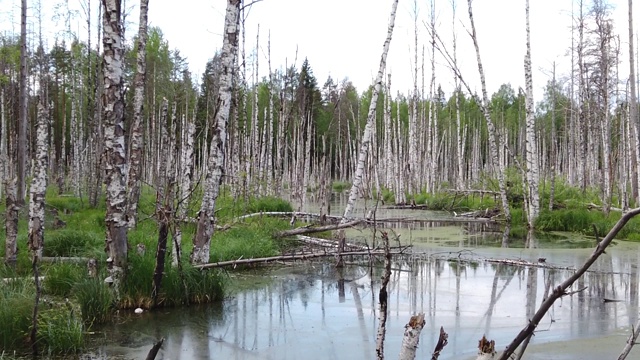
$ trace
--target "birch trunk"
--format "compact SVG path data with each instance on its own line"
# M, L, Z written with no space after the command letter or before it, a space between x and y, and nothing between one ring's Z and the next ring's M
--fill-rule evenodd
M103 106L104 110L104 141L106 200L106 211L105 222L107 230L106 242L107 258L110 276L117 296L120 283L124 276L127 260L128 241L127 236L126 201L126 164L124 130L124 100L122 96L123 78L123 57L124 49L122 41L121 6L121 0L103 0L104 12L103 22L104 30L103 40L104 50L103 62L104 80Z
M164 151L156 180L157 197L156 198L156 215L159 226L159 231L156 255L156 261L153 278L152 287L152 293L153 307L157 306L164 270L168 235L168 231L170 220L171 198L171 185L174 177L172 173L174 168L172 161L173 155L173 147L169 145L172 143L167 130L167 115L168 101L164 97L162 105L162 115L160 119L161 124L162 142L165 144ZM175 119L176 105L174 102L173 109L172 124L175 124Z
M27 62L27 0L21 0L21 25L20 48L20 64L19 87L19 109L18 134L16 147L17 151L16 171L17 179L16 199L18 207L24 205L25 197L28 162L27 148L28 144L27 138L28 126L28 104L27 79L28 75Z
M348 222L352 215L353 210L357 197L361 190L365 161L369 148L369 144L371 140L371 136L376 116L376 106L380 90L388 52L393 31L398 0L394 0L389 21L387 36L383 46L383 50L377 75L372 92L372 96L368 112L367 121L362 138L359 152L357 165L347 203L343 215L342 223Z
M411 317L410 321L405 325L405 329L400 353L399 356L399 360L414 360L416 355L416 351L419 343L420 334L425 324L424 313L419 314Z
M37 135L36 144L35 165L34 172L30 188L29 207L29 225L28 236L29 248L33 253L34 257L41 258L44 244L45 208L45 197L47 182L47 176L49 144L49 133L48 129L49 115L48 109L44 103L42 96L38 104L37 125Z
M482 103L482 109L487 125L489 136L489 147L493 164L498 167L497 175L498 179L500 193L504 215L507 222L511 221L510 209L507 197L505 182L505 165L499 160L498 147L498 137L495 126L492 120L489 108L490 104L486 87L485 77L480 55L478 40L473 19L472 4L472 0L467 0L468 4L469 19L471 24L472 38L476 53L479 75L480 75L483 100Z
M7 137L7 132L8 126L5 113L5 92L4 88L0 88L0 172L0 184L4 184L9 175L9 170L8 168L9 164L8 158ZM3 185L0 185L0 195L3 194Z
M362 138L358 156L357 165L353 178L352 184L341 222L344 223L348 222L351 217L358 195L360 194L363 183L364 169L372 133L372 129L375 124L376 114L376 107L383 77L386 65L386 61L394 26L398 0L394 0L392 6L388 27L387 36L383 45L383 50L378 71L372 92L372 96L368 112L367 121ZM345 238L344 237L344 231L339 234L338 266L342 266L342 258L340 254L344 249Z
M238 23L241 0L228 0L225 19L224 36L221 58L222 71L220 78L220 85L217 103L219 107L215 119L215 127L208 160L208 169L205 179L203 196L194 243L193 251L191 255L191 262L195 264L203 264L208 262L210 257L210 242L214 231L215 219L215 203L218 196L224 172L226 129L230 111L234 70L234 60L238 47Z
M183 133L186 134L182 137L181 148L181 156L180 183L177 196L178 200L176 211L176 222L174 228L172 254L172 266L178 266L182 251L181 248L182 240L181 221L186 216L187 208L187 203L190 196L192 184L193 172L194 141L195 131L195 125L193 121L186 120L183 126Z
M134 82L134 106L133 122L131 129L131 134L129 154L129 164L127 184L128 186L127 213L129 229L135 228L137 219L137 208L140 196L142 155L143 145L142 122L144 97L146 78L146 53L148 10L148 0L140 0L140 15L137 46L136 71Z
M529 17L529 0L526 0L525 4L526 20L526 46L527 48L524 63L525 79L526 95L525 93L526 131L526 143L527 181L529 195L528 210L528 225L530 229L534 229L534 223L540 211L539 184L539 166L538 147L536 135L533 92L533 87L531 63L530 26Z
M629 76L630 94L629 116L633 124L635 144L634 145L635 148L633 152L635 155L633 167L635 169L637 184L636 182L634 196L636 196L636 204L640 203L640 196L637 194L640 193L640 178L637 174L638 169L640 169L640 126L638 126L637 113L637 101L635 68L634 64L635 62L633 22L632 0L628 0L628 15L629 37L629 60L630 72Z

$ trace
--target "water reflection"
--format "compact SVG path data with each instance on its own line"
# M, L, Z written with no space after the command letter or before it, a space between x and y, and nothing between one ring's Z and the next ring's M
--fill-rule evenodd
M263 271L255 276L264 277L267 271L272 281L238 293L220 304L186 309L170 309L131 318L121 324L104 329L110 337L96 340L103 345L97 351L98 357L143 357L155 339L164 336L167 340L159 358L166 359L371 359L375 352L377 298L382 268L347 267L339 273L329 264L316 263ZM428 358L437 340L439 327L443 326L449 334L449 344L440 359L473 358L478 339L484 334L495 340L499 348L506 346L533 314L555 285L570 275L570 271L516 267L500 264L457 262L432 259L407 259L394 263L389 290L389 311L386 348L387 356L396 357L399 350L404 326L412 314L423 311L427 316L417 358ZM636 265L640 254L636 247L634 251L612 251L594 265L595 272L586 273L574 289L588 287L583 291L558 301L541 323L532 344L605 335L634 323L638 312L638 277ZM572 252L554 256L564 256L566 262L580 264L588 254Z

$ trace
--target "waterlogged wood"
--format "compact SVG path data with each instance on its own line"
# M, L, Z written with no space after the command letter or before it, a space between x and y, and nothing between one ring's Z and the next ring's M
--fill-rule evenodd
M264 216L284 217L289 218L294 217L298 220L305 220L309 218L319 219L323 217L327 219L337 220L338 221L342 219L342 216L337 216L325 214L312 213L302 212L257 212L259 213L245 214L234 219L237 221L253 217Z
M314 253L290 255L283 255L270 257L250 259L242 259L195 265L194 268L199 269L204 269L243 265L250 265L284 261L308 260L311 259L325 257L332 257L336 256L336 252L324 252L320 253ZM385 252L380 250L373 250L371 251L354 251L342 253L342 256L357 256L380 255L385 255ZM390 251L390 254L403 254L403 251Z
M354 227L361 224L366 221L363 219L358 219L349 222L331 225L317 226L313 227L309 226L301 227L294 229L281 231L275 234L276 237L285 237L297 235L308 234L320 232L336 230Z
M556 300L564 296L569 294L568 290L591 266L605 251L607 247L612 241L618 233L627 223L627 222L640 213L640 208L636 208L622 215L621 219L617 222L605 237L600 241L591 255L585 262L582 267L577 270L573 274L554 289L550 295L540 306L538 310L530 320L527 326L524 327L511 343L500 357L500 360L508 360L518 347L530 334L534 332L537 326Z
M221 53L221 61L222 71L220 77L220 86L217 101L218 107L215 118L215 127L210 148L210 152L207 162L207 171L204 182L204 192L201 207L198 216L199 221L194 239L194 244L191 259L192 264L203 264L208 262L210 257L210 243L215 227L215 206L224 172L226 138L227 140L227 125L231 106L234 70L234 61L238 48L238 24L241 0L228 0L225 20L223 46Z
M399 360L414 360L419 342L420 335L425 323L424 317L424 313L419 313L418 315L412 316L409 322L405 326L404 334L401 349L399 356Z
M476 360L486 360L493 359L496 353L495 348L495 340L489 340L484 336L479 340L478 349L478 355Z
M297 235L296 237L298 240L307 244L313 245L330 248L336 248L340 245L336 241L318 238L311 237L303 235ZM366 250L367 247L357 244L349 243L345 243L345 247L347 247L353 250Z
M129 229L135 228L137 216L137 208L140 195L140 184L142 169L142 156L143 142L142 123L146 75L146 45L148 34L147 30L148 14L148 6L149 0L140 0L140 13L137 46L136 65L136 72L134 80L133 121L131 128L131 138L129 154L128 187L128 206L127 210L128 222Z
M441 353L444 348L448 343L448 335L444 330L442 326L440 329L440 333L438 341L436 345L432 354L431 360L438 360L439 357Z
M625 360L630 353L633 347L637 344L637 340L640 334L640 319L636 322L635 326L632 326L630 335L629 336L627 340L626 344L618 358L618 360Z
M105 165L106 209L105 222L107 230L106 247L108 258L108 268L117 298L119 286L126 268L128 244L127 236L128 222L126 218L127 207L126 176L125 135L124 116L123 81L123 61L124 49L122 35L122 25L121 0L103 0L103 24L104 28L103 39L104 52L103 59L104 83L104 91L102 100L104 113L104 153Z
M378 360L384 360L384 346L386 331L386 324L388 312L388 294L387 287L390 280L391 272L391 253L389 243L388 233L382 232L382 238L384 246L384 257L385 255L384 270L381 286L379 293L379 322L377 330L376 343L376 354Z
M165 338L162 338L156 343L154 345L150 350L145 359L148 360L154 360L156 357L165 340Z

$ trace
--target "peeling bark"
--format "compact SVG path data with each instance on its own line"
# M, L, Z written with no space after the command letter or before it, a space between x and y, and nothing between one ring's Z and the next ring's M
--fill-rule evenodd
M140 195L140 186L143 143L142 124L145 85L146 81L146 52L148 12L148 0L140 0L140 15L137 46L136 73L134 81L134 110L133 123L131 127L131 138L129 154L129 166L127 183L128 187L128 205L127 212L129 229L135 228L137 217L137 208Z
M419 314L411 317L410 321L405 325L405 329L400 353L399 360L414 360L419 341L420 334L425 324L424 313Z
M241 0L228 0L225 21L223 46L221 56L221 64L222 68L219 91L217 99L218 109L215 118L215 126L208 161L208 167L204 183L204 192L200 211L198 215L198 222L191 259L192 264L203 264L209 261L210 253L210 244L215 228L215 204L219 193L222 180L224 174L225 148L227 137L227 126L231 104L234 69L234 61L238 48L238 26Z
M30 188L29 207L29 225L28 236L29 248L37 258L41 258L44 244L45 204L45 197L47 182L47 170L49 161L48 154L49 147L48 138L49 138L48 123L49 112L41 99L38 104L36 151L34 172Z
M526 124L526 154L527 170L526 172L529 197L528 195L528 227L533 230L535 220L537 219L540 209L539 184L539 166L538 145L536 133L536 124L534 110L533 87L531 61L530 26L529 19L529 0L526 0L526 4L525 8L526 14L526 53L524 63L526 93L525 100Z
M102 99L104 114L104 150L106 197L106 209L105 222L107 230L106 241L107 260L111 279L117 296L120 282L124 276L124 272L126 268L128 247L127 230L128 222L126 216L126 165L124 127L123 70L123 57L124 49L122 41L121 6L121 0L102 0L104 33L103 38L104 54L103 59L104 81L104 91Z

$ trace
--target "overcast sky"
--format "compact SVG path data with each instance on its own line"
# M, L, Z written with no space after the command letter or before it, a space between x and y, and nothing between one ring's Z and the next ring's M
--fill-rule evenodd
M283 68L285 63L299 65L307 57L321 87L328 75L338 80L348 77L360 91L370 85L377 71L391 7L392 0L262 0L247 10L246 27L246 49L248 61L255 51L258 23L260 27L260 76L267 76L267 37L270 31L272 68ZM472 4L489 94L495 92L502 83L511 83L515 89L524 85L523 62L525 51L524 0L475 0ZM194 74L200 74L209 58L221 47L226 0L149 0L149 24L161 28L172 49L176 48L186 57ZM540 100L541 89L550 78L553 62L557 63L558 77L568 76L570 60L572 0L531 0L531 34L536 102ZM407 93L413 88L414 17L416 5L418 16L418 68L422 67L422 47L425 46L425 81L427 88L431 77L429 35L424 24L430 20L430 1L400 0L387 68L392 75L392 91ZM480 90L474 48L466 31L469 27L467 1L458 0L455 24L458 36L458 56L463 75L475 91ZM55 4L66 3L80 12L72 26L86 39L85 16L80 4L88 0L42 0L46 31L51 37L65 25L53 21ZM628 75L626 48L628 42L627 1L611 0L612 14L622 47L620 70L621 78ZM436 0L436 30L451 49L452 19L451 0ZM0 17L3 31L19 31L19 0L0 0ZM436 80L448 94L453 87L453 78L441 55L436 53ZM137 32L138 0L125 0L129 12L127 34L128 39ZM31 22L36 23L36 0L29 0ZM97 16L97 0L92 0L92 16Z

